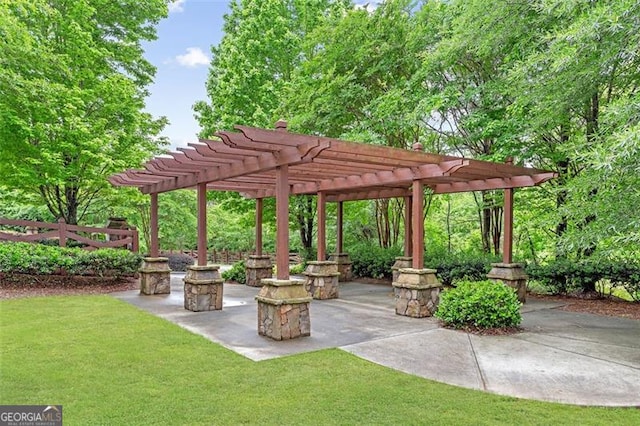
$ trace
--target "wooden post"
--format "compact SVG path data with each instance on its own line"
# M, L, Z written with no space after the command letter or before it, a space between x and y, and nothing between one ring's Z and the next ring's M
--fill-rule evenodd
M337 207L337 234L336 249L336 253L339 254L343 253L343 201L339 201Z
M418 180L414 180L412 186L412 235L412 269L424 269L424 232L423 209L424 195L422 182Z
M404 256L409 258L412 254L412 197L408 196L404 197L405 205L404 236Z
M197 262L198 266L207 266L207 221L206 194L207 192L206 187L206 183L199 183L197 187L197 231L198 237L197 242L198 246L197 255Z
M513 232L513 188L504 189L503 226L503 263L508 264L512 263L512 254ZM509 164L513 164L513 160L510 156L505 163Z
M67 231L67 227L66 222L64 218L60 218L58 221L59 241L59 246L62 247L66 247Z
M137 229L135 226L131 227L132 235L132 249L131 247L132 252L137 253L139 252L139 234Z
M318 192L317 197L317 224L318 228L317 233L317 261L326 261L326 194L323 192Z
M158 226L158 193L150 193L151 200L150 211L150 244L149 253L150 257L155 258L159 257L159 249Z
M276 263L277 271L276 278L279 280L289 280L289 199L288 165L281 165L276 168L276 245L277 249L276 258Z
M256 214L255 223L256 231L255 238L255 243L256 255L261 256L263 251L262 232L263 210L263 198L256 198L256 207L255 216Z

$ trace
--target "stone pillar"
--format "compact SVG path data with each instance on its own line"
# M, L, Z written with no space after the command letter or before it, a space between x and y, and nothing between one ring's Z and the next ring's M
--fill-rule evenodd
M217 310L222 310L223 294L223 280L220 275L218 265L194 265L188 267L184 280L184 308L193 312Z
M518 263L491 263L492 269L486 276L491 280L501 282L515 290L519 301L522 303L526 303L526 289L528 276L524 273L523 265Z
M341 282L345 282L353 280L352 265L348 253L335 253L329 255L329 261L336 262L337 264L337 269L340 274L338 280Z
M337 262L327 261L309 261L304 275L307 277L304 286L309 295L315 299L323 300L328 299L338 298L339 290L339 275Z
M399 270L405 268L412 268L412 257L408 256L401 256L395 258L395 264L391 267L392 271L392 282L398 281L399 274Z
M267 278L272 278L273 272L270 256L266 255L249 255L245 266L246 276L246 286L261 287L262 285L261 280Z
M164 257L147 257L143 259L143 263L140 272L140 293L145 295L164 294L170 294L170 271L168 264L168 258Z
M256 298L258 305L258 334L276 340L286 340L310 335L310 324L309 303L312 299L304 289L303 280L289 279L285 280L275 279L263 279L263 286Z
M433 315L437 308L440 290L442 286L436 276L436 270L432 269L423 269L403 268L399 270L398 279L392 283L394 289L396 314L406 316L417 318L428 317Z

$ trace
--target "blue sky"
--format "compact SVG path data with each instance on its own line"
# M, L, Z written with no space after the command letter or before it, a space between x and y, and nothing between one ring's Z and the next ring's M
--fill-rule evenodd
M199 128L192 109L193 104L199 100L208 100L205 87L211 55L210 51L211 45L218 45L223 35L224 14L229 13L229 0L176 0L171 4L168 18L160 22L157 29L158 39L145 45L145 56L157 69L154 84L149 87L150 95L147 99L146 108L154 117L166 116L170 122L162 134L170 139L171 143L170 149L196 141ZM363 7L371 8L377 1L357 0L353 3L368 5Z
M199 126L193 115L192 105L197 101L207 99L205 86L211 54L210 47L219 44L222 37L223 17L229 10L229 1L221 0L178 0L171 5L169 17L158 24L158 39L145 45L146 58L157 68L154 85L149 86L150 95L147 99L147 111L156 117L166 116L170 122L162 134L170 139L172 148L196 141Z

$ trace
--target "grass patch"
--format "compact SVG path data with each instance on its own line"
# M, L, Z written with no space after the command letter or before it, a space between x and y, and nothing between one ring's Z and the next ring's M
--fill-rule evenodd
M63 404L65 424L430 424L614 424L640 424L640 409L588 408L503 397L442 384L412 376L370 363L339 350L326 350L256 363L168 322L108 296L71 296L0 301L0 404Z

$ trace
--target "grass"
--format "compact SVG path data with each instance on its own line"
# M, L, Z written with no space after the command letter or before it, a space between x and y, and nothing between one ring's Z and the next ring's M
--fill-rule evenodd
M0 404L63 404L65 424L329 424L577 424L586 425L617 424L640 425L640 409L589 408L509 398L455 387L412 376L373 364L336 349L326 350L256 363L174 325L107 296L71 296L0 301Z

